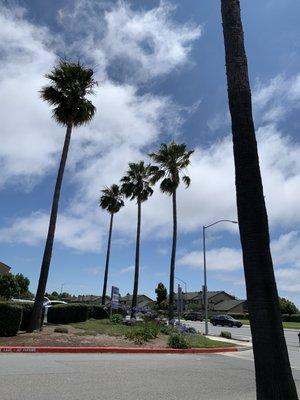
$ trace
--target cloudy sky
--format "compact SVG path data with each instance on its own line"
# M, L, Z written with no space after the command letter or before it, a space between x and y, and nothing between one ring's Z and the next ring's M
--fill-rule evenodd
M40 100L38 91L46 82L44 76L60 57L82 61L94 67L99 85L93 100L98 110L91 125L74 130L61 199L55 243L47 291L64 290L76 294L101 293L109 216L98 208L98 198L102 187L119 181L129 161L147 160L147 154L157 148L161 142L176 140L195 150L189 172L193 183L188 190L181 188L178 195L179 232L176 276L187 282L188 290L200 290L203 283L202 246L202 226L223 218L236 219L233 160L227 101L219 1L203 0L168 1L146 0L119 1L111 0L22 0L10 1L1 0L0 5L0 118L1 122L0 139L0 260L11 266L14 273L21 272L30 278L32 291L36 289L48 220L52 193L65 132L52 120L50 107ZM300 125L300 48L299 3L289 0L282 2L252 0L241 2L249 64L259 151L271 232L272 251L280 295L293 299L300 307L300 146L298 136ZM156 190L152 198L143 204L140 291L154 297L154 288L159 281L168 283L172 225L170 198ZM210 290L225 290L242 299L245 291L238 227L231 224L220 224L207 231L208 286ZM132 291L136 213L136 204L128 201L115 219L109 283L119 286L122 294Z

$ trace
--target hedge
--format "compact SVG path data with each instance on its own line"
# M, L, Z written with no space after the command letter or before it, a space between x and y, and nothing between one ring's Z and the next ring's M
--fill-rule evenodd
M109 313L103 306L99 305L95 305L89 304L88 307L88 318L99 319L105 319L109 318Z
M47 322L55 324L65 324L77 322L85 322L88 318L88 306L84 304L73 304L71 303L66 305L57 305L49 307L47 315Z
M238 320L242 319L245 320L249 320L249 314L247 313L230 313L232 314L228 314L232 317Z
M300 322L300 313L296 314L283 314L282 317L282 321L285 322Z
M22 331L27 331L27 330L29 326L31 316L33 309L34 304L32 303L16 303L22 307L23 311L22 319L20 329ZM42 313L42 321L41 325L43 325L45 308L43 306Z
M3 337L13 336L17 335L21 323L23 310L19 305L11 304L12 303L0 302L0 336Z

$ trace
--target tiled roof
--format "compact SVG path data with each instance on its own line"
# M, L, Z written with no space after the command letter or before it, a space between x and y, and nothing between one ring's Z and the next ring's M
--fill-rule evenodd
M247 301L245 300L236 300L232 299L234 300L225 300L215 305L214 308L215 311L229 311L233 308Z

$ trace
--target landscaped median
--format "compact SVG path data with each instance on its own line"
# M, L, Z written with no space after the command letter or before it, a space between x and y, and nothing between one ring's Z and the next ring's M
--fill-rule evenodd
M198 353L238 351L234 344L223 341L212 340L197 332L192 328L174 321L172 325L167 325L165 321L156 317L151 311L140 315L139 320L129 320L120 314L116 314L109 319L106 311L97 306L88 309L85 305L77 305L55 306L48 310L48 323L40 332L28 333L21 331L17 332L17 328L15 321L13 330L7 329L15 314L22 320L22 309L4 305L2 314L7 320L2 322L2 337L0 337L0 352L72 352L103 352L130 353ZM14 313L12 317L9 313Z

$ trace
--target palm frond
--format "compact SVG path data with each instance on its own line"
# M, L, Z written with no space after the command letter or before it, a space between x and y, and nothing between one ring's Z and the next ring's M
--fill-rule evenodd
M66 125L70 124L77 126L87 123L92 119L96 111L96 109L92 102L85 97L93 93L93 89L97 83L93 77L94 73L92 69L86 68L83 64L61 60L46 76L50 81L50 85L45 86L41 89L40 94L43 100L47 101L51 105L56 107L53 110L53 117L61 124Z
M158 151L149 154L150 158L157 164L158 164L157 169L153 171L152 176L152 182L155 183L162 179L164 180L161 183L160 188L163 192L169 194L176 190L180 182L180 177L184 171L190 164L190 157L194 150L187 150L185 143L179 144L173 142L168 144L162 143ZM182 179L187 188L190 184L190 178L185 175Z

